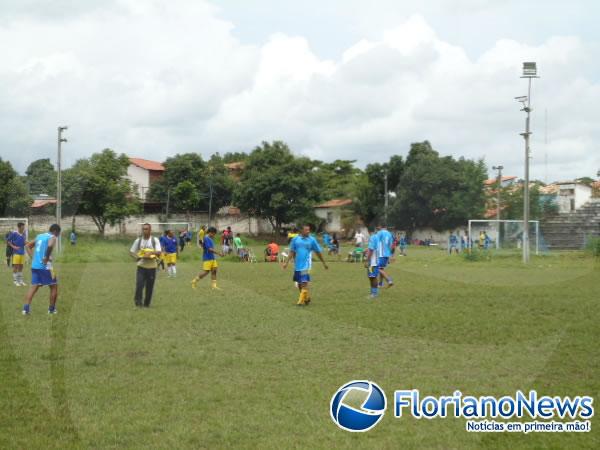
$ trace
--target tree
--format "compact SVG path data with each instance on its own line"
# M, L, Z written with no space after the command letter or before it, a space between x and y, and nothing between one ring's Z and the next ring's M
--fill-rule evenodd
M212 189L212 205L215 210L231 202L234 181L230 179L222 158L217 154L213 155L208 162L204 161L200 155L195 153L187 153L179 154L167 159L164 165L165 171L162 179L154 182L149 191L148 196L152 200L166 203L168 196L170 201L169 210L174 211L184 211L188 213L194 210L208 210L210 192Z
M106 149L99 153L93 154L90 158L77 161L73 167L65 171L63 178L64 189L63 193L64 213L89 215L96 225L101 234L104 235L105 227L107 223L113 226L132 214L139 212L140 208L139 201L132 187L131 183L126 177L129 160L125 154L118 155L110 149Z
M356 183L354 184L353 209L355 213L362 219L365 224L371 224L380 219L384 216L385 194L385 179L386 173L388 178L388 192L394 192L398 185L401 176L404 170L404 162L402 157L398 155L393 155L387 163L375 163L367 165L365 171L357 177Z
M483 160L474 161L461 158L457 160L451 157L440 157L428 141L412 144L397 186L395 198L390 214L395 225L410 232L421 227L431 227L437 230L450 229L465 223L469 218L482 216L485 206L485 195L483 185L487 172Z
M321 179L316 173L316 164L308 158L294 156L285 142L275 141L271 143L264 142L252 151L247 161L239 183L234 193L234 202L242 210L269 220L276 233L280 233L282 225L314 216L313 209L314 204L319 200L321 188Z
M57 175L53 165L48 158L44 159L39 159L31 163L26 170L26 177L30 195L31 194L46 194L50 196L56 196L56 181Z
M502 219L518 220L523 218L524 208L524 199L523 184L519 183L518 185L502 188L501 193L501 203L502 207L501 214ZM558 205L554 196L544 196L539 192L540 184L536 183L530 186L529 197L530 195L530 220L538 220L558 213Z
M354 190L354 186L361 173L360 169L354 167L355 160L338 160L331 163L326 163L319 161L315 161L316 167L316 173L321 179L321 183L323 187L321 194L321 200L330 200L336 198L352 198Z
M12 166L9 161L4 161L0 157L0 180L3 180L0 184L0 214L8 216L19 216L28 215L30 206L32 202L31 198L28 196L26 187L24 183Z

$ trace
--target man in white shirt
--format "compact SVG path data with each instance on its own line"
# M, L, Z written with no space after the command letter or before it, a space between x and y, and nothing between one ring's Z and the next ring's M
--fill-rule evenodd
M356 247L363 247L365 240L365 235L359 230L358 230L355 235L354 238Z
M153 289L156 277L157 263L161 254L161 247L159 239L151 236L151 225L147 223L142 226L142 236L135 240L129 252L137 261L136 287L134 300L137 307L149 307L152 299ZM145 289L144 301L142 305L142 297Z

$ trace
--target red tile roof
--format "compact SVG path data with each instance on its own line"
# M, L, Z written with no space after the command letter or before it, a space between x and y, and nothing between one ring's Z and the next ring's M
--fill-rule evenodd
M321 204L314 207L317 208L333 208L347 206L353 203L351 199L333 199Z
M58 200L54 199L35 199L31 205L31 208L41 208L48 205L56 204Z
M129 157L130 163L143 169L151 171L164 171L165 169L162 163L154 161L144 159L140 158L135 158Z
M495 178L491 178L484 181L484 184L488 186L497 183L497 177ZM517 178L516 176L503 176L502 179L503 183L505 181L513 180Z

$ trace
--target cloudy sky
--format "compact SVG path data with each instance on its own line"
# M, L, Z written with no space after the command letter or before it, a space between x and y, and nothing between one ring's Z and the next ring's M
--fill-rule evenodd
M360 165L388 159L391 154L406 154L411 142L429 139L440 153L485 159L488 165L504 164L506 173L522 176L524 115L513 97L526 94L526 81L519 78L522 61L536 60L542 78L534 81L533 106L532 177L548 181L595 175L600 165L600 32L597 23L600 1L432 0L419 2L399 0L308 0L302 1L244 0L0 0L0 155L22 172L33 159L55 156L56 126L67 124L66 165L106 147L134 156L160 160L176 153L194 151L207 156L214 152L249 151L262 140L285 139L295 152L324 160L356 159Z

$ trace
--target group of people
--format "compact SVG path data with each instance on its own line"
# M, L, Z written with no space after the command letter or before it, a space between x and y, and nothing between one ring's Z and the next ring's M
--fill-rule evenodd
M58 281L52 263L52 255L56 248L61 229L57 224L51 225L48 232L40 234L31 242L27 242L24 223L19 223L16 230L7 235L7 244L11 249L11 259L14 285L25 286L22 269L26 252L31 257L32 266L31 286L26 296L22 311L24 315L30 314L32 300L41 286L50 286L49 314L57 314L56 304L58 293ZM147 308L151 305L158 268L162 267L170 277L177 277L177 260L181 250L179 239L174 230L167 230L158 238L152 235L152 226L146 222L142 227L142 235L135 239L130 249L130 254L136 261L136 269L134 301L136 307ZM297 305L306 307L311 301L311 293L309 287L313 253L328 270L323 254L323 249L313 234L309 225L304 225L301 230L289 238L289 253L282 267L286 269L293 260L294 268L293 280L297 286L299 293ZM371 298L377 298L380 288L387 284L390 288L394 282L385 270L393 253L395 237L385 226L380 226L376 232L371 233L367 247L365 264L369 281ZM191 281L192 288L196 289L199 282L210 275L212 289L219 289L217 285L218 257L225 257L230 238L238 251L245 249L239 234L234 238L230 228L224 231L227 240L222 237L222 252L216 246L217 228L203 226L198 234L199 246L202 250L202 266L200 271ZM265 260L276 258L279 253L279 247L273 239L265 251ZM335 235L329 239L324 238L324 243L340 248Z

